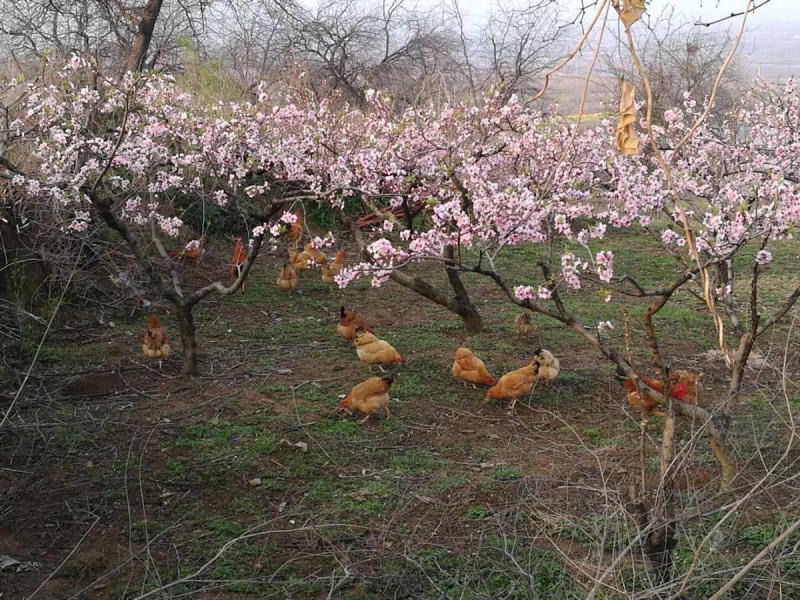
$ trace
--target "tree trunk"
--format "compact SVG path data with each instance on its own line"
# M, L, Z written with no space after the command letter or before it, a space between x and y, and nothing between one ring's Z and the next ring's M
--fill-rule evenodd
M197 350L196 333L191 306L182 306L177 313L183 350L183 362L182 375L189 377L193 377L198 375L198 367Z
M445 265L445 271L447 275L449 283L454 293L457 306L456 312L463 320L466 330L469 335L474 335L482 332L482 321L479 313L473 304L459 274L456 270ZM453 246L447 246L444 251L444 258L448 261L454 261L454 250Z
M450 269L446 269L449 282L455 293L456 309L456 313L460 316L469 335L475 335L481 333L482 329L482 320L478 311L472 303L464 287L459 275L456 271Z
M399 269L392 269L389 276L391 280L427 298L461 317L469 334L473 335L482 332L482 322L479 312L472 303L456 269L446 269L449 283L455 295L451 296L436 288L424 280L416 276L412 276ZM367 250L362 232L348 216L342 214L341 217L344 224L348 226L355 239L361 255L366 260L372 262L372 258ZM446 247L444 256L447 261L453 261L453 247Z
M126 70L134 72L139 72L143 67L145 58L151 42L156 23L164 0L148 0L138 24L133 46L126 64Z

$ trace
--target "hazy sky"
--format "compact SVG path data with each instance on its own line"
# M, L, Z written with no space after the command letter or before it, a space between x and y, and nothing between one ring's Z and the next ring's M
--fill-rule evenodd
M651 0L648 10L652 14L656 14L665 6L669 5L674 6L680 11L691 17L700 17L705 20L710 20L742 11L744 7L744 0ZM800 2L796 0L772 0L770 2L752 13L748 17L748 22L758 23L790 18L800 19Z
M648 5L648 14L657 15L667 6L675 7L680 12L693 19L699 18L705 21L710 21L734 13L742 12L744 5L744 0L649 0ZM755 26L765 23L790 20L795 21L800 21L800 0L772 0L748 16L748 24ZM459 0L460 5L466 8L466 12L475 17L479 17L490 9L495 3L490 0ZM573 10L581 3L577 0L559 0L559 4L566 10ZM431 5L443 4L434 0L428 0ZM738 22L731 23L738 26Z

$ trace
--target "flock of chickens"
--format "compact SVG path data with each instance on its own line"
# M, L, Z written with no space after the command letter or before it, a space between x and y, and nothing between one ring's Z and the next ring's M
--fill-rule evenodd
M529 394L537 381L547 385L559 374L560 362L548 349L537 349L527 365L505 374L498 380L491 376L482 360L466 347L461 346L456 350L451 372L466 384L489 386L483 401L509 399L508 410L513 410L517 400ZM302 236L301 213L295 211L296 220L287 227L285 237L289 243L288 258L279 272L276 283L279 288L291 292L298 284L297 271L306 271L311 264L322 268L322 282L331 284L344 265L345 251L339 251L330 263L325 254L308 242L300 254L294 249ZM378 338L367 321L342 307L336 329L338 335L352 342L359 359L371 368L375 364L383 371L383 365L403 362L400 354L387 342ZM351 415L354 410L366 415L358 423L365 424L372 415L382 411L389 418L389 390L394 380L393 374L382 377L371 377L354 387L338 404L337 411L343 410ZM661 381L638 375L631 379L619 368L615 375L625 388L630 406L647 414L659 414L656 401L648 392L664 393ZM702 389L699 382L702 375L682 370L668 372L670 395L681 402L698 403ZM144 356L161 362L169 357L170 347L165 333L158 319L151 315L145 331L142 347ZM237 238L229 265L229 275L234 281L239 277L247 257L241 238ZM206 243L202 238L195 247L172 253L172 257L192 260L196 268L205 253ZM514 329L520 338L526 337L532 329L529 313L522 313L514 320Z

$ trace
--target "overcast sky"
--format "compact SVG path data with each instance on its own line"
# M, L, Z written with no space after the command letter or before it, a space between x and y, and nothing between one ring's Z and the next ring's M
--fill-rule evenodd
M657 15L666 7L671 6L688 17L705 21L712 21L730 14L741 12L744 7L744 0L649 0L648 5L648 14ZM772 0L748 16L748 25L756 26L763 23L772 23L789 20L794 21L800 21L800 0ZM486 13L495 3L490 0L459 0L459 4L473 17L479 17ZM559 4L566 10L573 10L582 3L577 0L559 0ZM431 5L441 5L442 1L428 0ZM738 21L734 24L738 26ZM588 0L584 3L589 4Z

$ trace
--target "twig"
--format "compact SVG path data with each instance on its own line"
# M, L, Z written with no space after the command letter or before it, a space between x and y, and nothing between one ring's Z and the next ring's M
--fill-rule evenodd
M775 539L759 553L733 577L712 596L709 600L717 600L727 593L737 583L764 557L774 551L777 546L783 542L796 531L800 528L800 519L798 519L779 536Z
M49 332L62 304L67 291L76 272L85 241L81 242L81 251L77 252L77 257L71 273L63 289L57 305L55 307L46 327L30 365L22 382L5 414L0 422L0 429L6 423L28 380L37 361L42 348Z
M70 552L54 571L52 571L28 598L29 600L33 598L67 562L79 548L81 544L100 520L100 517L96 517L96 519Z

